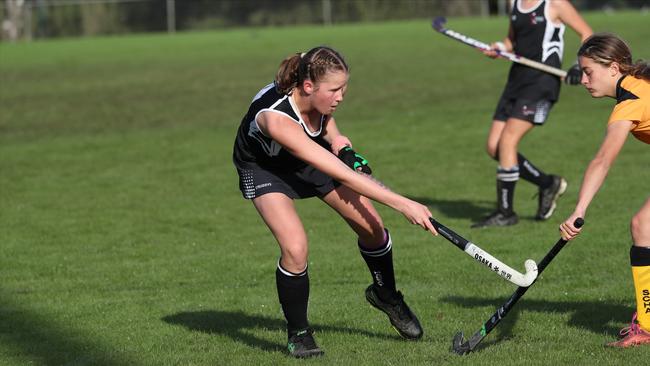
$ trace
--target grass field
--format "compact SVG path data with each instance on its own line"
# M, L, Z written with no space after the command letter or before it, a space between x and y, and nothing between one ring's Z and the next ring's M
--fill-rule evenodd
M571 182L555 216L547 222L534 222L535 189L524 181L518 184L515 205L522 223L510 228L470 230L469 225L494 207L495 165L482 150L491 116L507 74L508 62L490 60L465 46L434 33L426 19L419 21L321 27L231 30L216 32L62 40L0 45L0 365L211 365L300 364L285 355L285 330L273 280L278 248L250 203L241 198L230 156L237 126L252 96L271 79L284 56L320 44L329 44L344 53L353 70L346 100L336 115L340 127L369 160L377 176L393 188L428 205L437 219L521 271L526 257L539 261L558 238L557 225L572 211L583 171L601 141L613 100L592 100L583 88L566 86L546 125L525 138L520 150L542 169L565 176ZM650 178L648 147L631 137L588 213L583 235L559 255L536 284L475 353L462 358L448 352L452 337L458 329L472 334L516 288L478 265L443 239L430 237L384 206L378 207L392 233L398 285L422 321L426 336L419 342L401 341L384 316L367 305L362 292L371 279L356 247L355 236L333 212L316 199L296 203L310 237L311 319L326 356L309 364L402 365L439 364L644 364L650 357L650 347L622 351L603 348L628 321L635 306L628 255L630 244L629 219L647 197ZM650 14L628 13L585 15L596 31L614 31L628 40L636 58L650 58ZM506 34L506 19L451 19L449 27L484 40L495 40ZM573 61L578 38L568 29L565 66Z

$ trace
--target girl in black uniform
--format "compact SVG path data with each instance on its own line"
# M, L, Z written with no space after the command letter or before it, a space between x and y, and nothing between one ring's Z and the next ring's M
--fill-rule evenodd
M294 207L293 200L316 196L338 212L358 236L358 247L370 271L373 282L366 290L365 295L370 304L387 314L391 323L402 337L415 340L422 336L422 330L418 320L406 304L401 293L396 290L393 268L391 237L370 199L380 202L400 212L411 222L437 235L429 220L431 214L427 207L386 189L367 176L354 171L370 172L367 161L353 150L350 140L341 134L332 115L343 99L347 86L349 74L348 66L340 54L329 47L316 47L305 53L292 55L282 62L273 83L266 86L256 94L239 128L234 148L233 160L238 172L241 191L245 199L250 199L279 244L281 253L276 272L276 281L279 300L287 322L289 353L296 357L308 357L322 355L322 351L316 344L307 317L309 291L308 262L308 240L302 223Z
M539 199L536 220L544 220L549 219L555 208L557 198L566 190L567 182L561 177L544 173L518 152L518 143L533 127L544 123L551 108L558 98L560 86L560 79L550 74L514 62L510 70L507 83L495 112L486 145L487 153L500 164L497 169L497 210L472 227L477 227L513 225L519 221L513 209L514 192L516 183L520 177L539 187ZM507 38L492 45L492 50L484 52L491 57L497 57L497 50L507 51L558 68L560 67L564 44L563 37L566 23L584 40L591 35L592 31L568 0L514 0L511 5L509 34ZM576 85L580 82L580 68L576 65L570 69L565 82Z

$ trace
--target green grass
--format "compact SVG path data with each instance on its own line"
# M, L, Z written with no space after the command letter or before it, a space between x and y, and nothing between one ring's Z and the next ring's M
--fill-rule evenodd
M237 126L252 96L271 79L284 56L320 44L330 44L345 54L353 70L347 98L336 116L340 126L369 160L378 177L396 190L429 205L436 218L521 271L525 258L541 259L557 239L557 224L572 211L583 170L600 143L613 100L592 100L583 89L566 87L548 122L525 139L520 150L542 169L568 177L570 185L555 217L544 223L533 222L535 188L523 182L518 185L515 206L523 221L510 229L469 230L469 224L493 207L495 165L482 151L491 115L505 81L508 63L487 59L471 49L434 33L427 20L323 27L236 30L213 32L47 41L0 45L0 365L200 365L301 364L286 357L283 319L275 291L274 272L279 250L250 203L241 198L230 154ZM583 236L564 250L512 312L484 342L480 352L461 358L447 352L453 335L459 329L472 334L514 290L512 285L490 274L441 238L432 238L383 205L379 209L392 232L398 284L423 323L425 335L421 342L402 342L384 317L365 303L362 292L371 279L356 248L354 235L335 214L316 199L296 203L310 237L311 319L327 357L309 363L374 365L499 363L504 364L641 364L650 357L650 348L621 351L602 348L628 320L635 304L628 260L630 218L647 197L648 147L631 137L590 209ZM593 29L615 31L630 42L636 58L650 58L648 14L618 13L614 15L586 14ZM486 41L501 38L507 29L505 19L450 19L449 26ZM567 30L566 63L573 61L578 38Z

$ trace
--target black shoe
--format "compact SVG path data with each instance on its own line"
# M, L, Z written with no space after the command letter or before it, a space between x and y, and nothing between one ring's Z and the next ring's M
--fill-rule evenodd
M518 216L513 212L510 214L505 214L498 210L489 215L481 221L476 223L471 226L473 228L480 228L492 226L507 226L514 225L518 223Z
M315 357L324 355L324 352L317 346L313 336L314 330L309 328L299 331L290 333L288 339L288 350L291 356L298 358L304 358Z
M387 314L391 323L397 332L405 339L414 340L421 338L423 334L421 326L415 314L409 308L403 299L403 295L398 291L393 299L386 301L382 300L379 296L373 285L370 285L365 292L366 299L371 305Z
M551 217L556 207L556 200L566 191L567 185L567 181L563 178L552 174L552 184L548 187L543 189L539 188L538 205L538 210L535 219L538 220L546 220Z

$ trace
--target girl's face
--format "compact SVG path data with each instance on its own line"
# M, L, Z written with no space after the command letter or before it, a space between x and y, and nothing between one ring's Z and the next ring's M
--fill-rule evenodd
M334 72L327 72L322 80L314 85L312 96L312 105L319 113L327 115L332 114L343 100L347 87L349 76L348 72L340 71Z
M582 69L582 74L581 83L594 98L598 98L607 96L612 97L616 97L616 85L619 79L622 75L619 70L618 64L614 62L610 66L605 66L596 62L592 59L587 57L581 56L579 59L579 63Z

